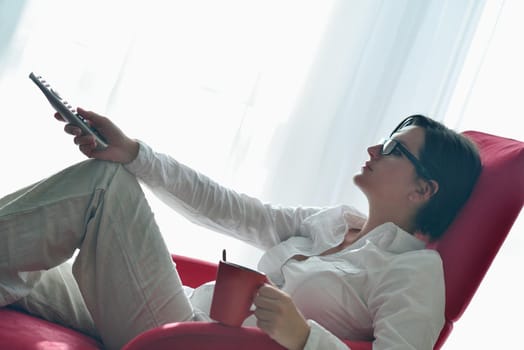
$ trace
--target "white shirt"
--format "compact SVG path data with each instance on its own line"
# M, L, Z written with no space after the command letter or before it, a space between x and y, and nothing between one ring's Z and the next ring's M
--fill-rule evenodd
M432 349L444 324L445 295L442 262L437 252L424 248L424 243L392 223L386 223L376 228L342 251L321 257L321 253L341 243L348 229L362 227L365 217L352 208L344 205L327 208L277 207L224 187L166 155L156 153L142 142L137 158L125 167L139 178L169 205L195 223L238 238L266 250L257 267L278 286L292 297L295 304L306 318L311 328L305 349L348 349L338 338L356 340L374 340L372 349ZM201 319L206 319L212 294L212 285L204 285L193 292L191 300ZM310 256L304 262L292 259L296 255ZM252 318L245 321L246 325L254 325Z

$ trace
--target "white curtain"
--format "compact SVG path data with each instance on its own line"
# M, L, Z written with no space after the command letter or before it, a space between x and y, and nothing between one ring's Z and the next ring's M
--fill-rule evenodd
M385 135L407 114L420 113L442 120L484 2L471 0L323 1L276 0L256 1L231 0L159 1L73 1L57 0L41 2L29 1L0 1L2 50L0 57L0 90L11 137L1 141L3 146L17 149L6 156L6 164L17 164L18 169L3 187L6 192L47 175L82 158L53 120L47 103L26 76L31 70L43 75L71 102L108 115L130 135L143 139L158 150L172 155L227 185L269 201L291 205L322 205L346 202L366 211L364 198L354 187L351 179L366 157L365 148ZM231 256L253 266L261 254L258 250L193 226L150 197L170 250L216 261L222 247L229 247ZM204 246L194 244L201 241L209 242Z
M7 154L7 164L19 164L21 170L4 187L8 190L43 177L82 158L52 120L47 103L26 77L30 70L42 74L72 102L109 115L126 131L226 184L266 200L291 205L321 205L346 202L365 210L364 199L352 185L351 177L366 158L365 148L386 134L403 116L413 113L424 113L441 120L483 3L478 1L239 1L152 1L146 5L138 1L56 1L1 2L3 21L0 89L12 137L2 141L5 147L17 146L17 151ZM226 246L245 263L255 264L259 251L192 226L151 198L170 248L175 251L214 260L221 246ZM198 248L188 236L214 243Z
M386 136L401 119L410 114L425 114L439 120L443 119L452 88L462 67L462 63L483 5L481 1L336 1L324 37L299 99L285 127L280 130L272 154L272 177L265 188L271 199L288 203L305 203L328 204L348 202L367 210L362 195L352 184L352 177L367 158L366 147Z
M0 34L2 49L0 53L0 94L2 101L5 138L0 139L1 149L13 151L4 153L7 180L1 184L0 193L7 193L83 159L52 117L52 111L47 102L27 77L31 70L44 76L70 102L108 115L131 136L144 140L159 151L168 153L221 182L253 195L260 195L262 185L268 176L264 161L275 128L286 120L311 63L331 11L332 1L267 0L261 1L228 0L160 1L94 1L64 0L32 1L0 1ZM258 250L193 226L150 196L158 220L171 251L216 261L223 247L228 247L232 258L244 259L253 251L250 263L254 264Z

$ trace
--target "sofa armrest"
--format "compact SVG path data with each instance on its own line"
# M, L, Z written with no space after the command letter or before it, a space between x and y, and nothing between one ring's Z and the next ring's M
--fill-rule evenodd
M40 350L63 349L71 349L94 350L102 349L102 345L94 339L88 336L73 330L8 307L0 308L0 349L21 350Z
M136 337L125 346L122 350L161 350L184 349L215 350L233 350L237 349L264 350L285 350L285 348L275 342L266 334L257 328L251 327L231 327L212 322L180 322L165 325L145 332ZM346 343L351 350L371 350L372 347L371 342L356 342L346 341Z
M126 345L123 350L128 350L151 349L158 350L179 349L223 350L244 349L248 348L251 350L281 350L285 349L279 345L259 330L255 328L245 327L241 328L237 327L232 327L210 322L179 322L165 325L145 332L138 336Z
M218 267L218 265L213 263L181 255L172 254L172 258L176 266L176 268L184 285L195 288L204 283L215 280Z

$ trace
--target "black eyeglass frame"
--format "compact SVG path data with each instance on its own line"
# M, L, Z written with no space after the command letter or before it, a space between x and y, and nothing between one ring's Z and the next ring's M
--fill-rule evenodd
M432 179L429 172L415 156L403 145L397 140L392 138L390 138L383 141L381 150L381 154L386 156L392 154L397 147L407 158L414 165L417 172L420 176L428 180ZM393 147L388 146L393 143Z

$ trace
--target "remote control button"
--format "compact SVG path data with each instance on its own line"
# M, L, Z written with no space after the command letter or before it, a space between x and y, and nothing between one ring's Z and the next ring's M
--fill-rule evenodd
M51 88L50 91L55 95L61 100L62 100L62 99L59 93L55 90Z

